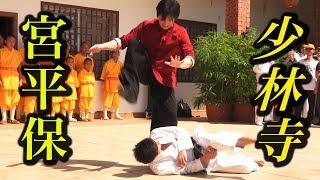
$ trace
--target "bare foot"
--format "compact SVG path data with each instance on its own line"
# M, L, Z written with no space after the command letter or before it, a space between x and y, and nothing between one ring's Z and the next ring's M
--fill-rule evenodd
M255 162L257 163L259 167L263 167L265 163L263 160L256 160Z
M256 141L257 140L252 138L246 137L242 137L238 139L236 146L237 147L243 148L247 145L254 144Z

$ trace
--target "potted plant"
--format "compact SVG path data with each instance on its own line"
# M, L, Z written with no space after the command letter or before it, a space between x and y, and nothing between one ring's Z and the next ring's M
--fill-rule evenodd
M209 121L226 121L231 120L232 102L232 97L231 95L233 91L231 87L232 87L234 83L235 73L233 67L236 56L232 47L232 43L237 36L223 32L219 33L211 32L204 36L199 37L196 41L196 50L197 62L195 67L198 80L197 87L200 91L199 95L195 98L194 105L199 108L202 105L206 105L207 116Z
M254 107L250 105L251 98L255 95L256 85L255 75L252 70L252 66L249 61L250 57L260 53L262 49L254 49L253 44L258 37L255 29L252 29L243 36L238 36L230 33L224 32L215 33L211 32L204 36L199 37L196 42L196 53L197 57L196 70L197 76L200 81L196 85L200 92L198 96L195 99L194 105L198 107L202 105L206 105L207 115L209 121L217 121L238 120L249 122L253 122L254 114Z
M239 122L250 123L254 123L254 107L249 103L254 96L256 92L256 79L255 75L253 71L253 66L249 63L249 59L253 56L260 53L261 50L255 49L253 46L254 41L258 38L257 33L255 29L251 29L243 36L238 36L238 41L235 42L233 48L238 52L237 57L237 63L236 61L237 70L236 68L237 74L235 79L235 83L233 89L233 97L234 102L233 115L233 120Z

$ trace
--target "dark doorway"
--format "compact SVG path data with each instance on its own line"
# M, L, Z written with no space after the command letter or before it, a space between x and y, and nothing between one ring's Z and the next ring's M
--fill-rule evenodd
M16 13L10 12L6 12L0 11L0 33L4 38L9 35L13 35L17 37L18 33L17 32L18 26L17 22L18 18L18 14ZM17 42L16 44L16 49L17 47Z

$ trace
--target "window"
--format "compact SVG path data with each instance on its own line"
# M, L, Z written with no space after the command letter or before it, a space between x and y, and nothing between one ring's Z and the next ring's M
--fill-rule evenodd
M72 28L64 33L64 38L71 40L72 52L75 53L79 51L80 49L81 42L88 41L92 45L99 43L105 42L115 38L119 36L119 12L115 11L100 9L84 7L69 5L53 3L45 2L41 2L41 11L48 11L52 12L55 16L59 15L63 15L67 17L72 23ZM95 73L96 79L100 79L101 72L104 64L107 59L109 59L109 52L103 50L101 53L94 55L95 63L94 71Z
M207 23L194 21L179 19L177 20L177 24L178 24L186 28L187 30L193 45L195 41L198 36L206 35L209 31L217 31L217 25L212 23ZM178 68L177 77L178 82L196 82L200 80L195 79L193 75L195 72L194 68L189 69L183 70Z

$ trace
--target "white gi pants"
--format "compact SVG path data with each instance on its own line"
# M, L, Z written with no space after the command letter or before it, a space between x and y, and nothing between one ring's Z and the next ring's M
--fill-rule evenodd
M264 116L258 116L257 113L258 106L256 106L255 109L255 123L257 124L261 124L265 119L266 123L268 121L273 121L274 119L273 114L273 109L274 111L273 107L271 111L267 116L262 117ZM261 90L262 85L258 83L257 85L257 89L256 92L259 92L260 88Z
M206 168L207 172L214 172L237 173L250 173L259 170L258 164L252 159L248 157L241 155L235 155L231 156L226 153L221 151L229 149L232 149L238 152L241 148L236 147L237 142L240 137L241 139L241 134L228 132L210 133L206 132L202 126L198 125L195 129L192 137L198 144L204 148L211 146L217 150L217 157L211 160Z

